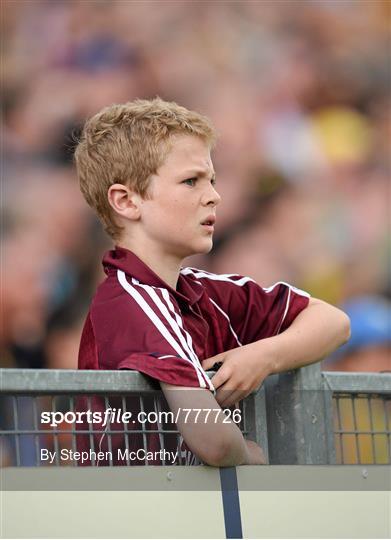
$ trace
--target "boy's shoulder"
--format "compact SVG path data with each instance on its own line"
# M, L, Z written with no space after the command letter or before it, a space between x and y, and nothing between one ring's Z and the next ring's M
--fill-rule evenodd
M236 274L218 274L210 272L205 270L192 267L185 267L181 269L180 274L186 278L208 286L211 285L219 286L219 284L223 284L227 286L241 287L249 283L257 284L253 279L249 277Z
M180 278L177 284L184 288L183 282L200 287L203 294L207 296L212 303L217 302L221 305L234 302L235 304L235 299L242 302L247 297L251 289L256 289L261 290L261 288L252 278L236 274L219 274L193 267L183 267L180 272Z
M177 289L173 289L168 285L132 252L123 248L117 248L105 253L102 262L106 278L98 287L92 302L93 306L99 305L103 302L120 301L130 296L136 300L140 300L140 294L144 296L160 294L163 290L166 297L168 295L182 303L187 301L191 304L198 300L204 294L220 294L225 295L251 284L257 286L252 278L234 274L218 274L205 270L189 266L182 267L179 275Z

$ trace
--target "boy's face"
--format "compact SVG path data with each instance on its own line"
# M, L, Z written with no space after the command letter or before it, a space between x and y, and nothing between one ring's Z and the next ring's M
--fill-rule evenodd
M220 197L214 186L215 182L214 171L209 148L199 137L188 135L178 135L173 138L172 147L164 163L152 178L149 188L150 198L142 200L141 207L140 224L148 247L163 255L171 255L180 259L198 253L206 253L210 251L213 244L212 240L216 210L216 206L220 201Z

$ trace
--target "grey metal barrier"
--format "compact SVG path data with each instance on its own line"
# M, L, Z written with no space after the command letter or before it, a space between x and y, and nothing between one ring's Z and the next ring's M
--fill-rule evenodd
M245 436L261 444L271 464L385 464L391 462L391 374L321 372L319 363L298 370L268 377L261 389L244 400L241 406L240 428ZM59 458L62 448L76 450L77 435L87 436L94 451L95 436L103 435L89 424L84 430L77 429L74 424L64 423L56 427L43 426L39 421L42 411L67 413L75 411L77 399L83 397L88 408L92 409L92 401L97 395L102 401L102 406L107 409L113 396L123 411L127 411L129 398L135 399L139 410L159 413L164 407L158 389L148 378L136 372L126 371L21 370L1 369L0 377L0 464L40 466L44 464L40 458L40 449L50 446L55 456L53 465L78 465L78 460L61 462ZM159 425L155 423L130 430L126 424L120 426L126 447L135 435L140 437L142 447L146 451L151 437L156 436L160 450L166 447L169 440L176 440L174 445L180 452L181 444L180 435L174 426ZM104 434L108 450L119 433L118 428L112 429L109 422ZM179 453L179 465L197 464ZM146 458L141 464L150 464ZM115 465L109 458L108 465ZM92 460L91 465L100 465ZM128 458L124 464L130 464ZM163 460L160 464L169 464Z
M268 430L269 458L271 464L391 464L391 373L362 373L322 372L318 363L298 370L279 374L268 378L265 383Z
M63 465L77 466L81 464L96 465L171 465L168 448L177 451L176 465L195 465L200 464L191 453L183 449L183 441L173 421L160 422L167 405L158 386L145 376L135 371L32 370L28 369L0 369L0 465L21 466ZM266 426L265 393L263 388L242 401L238 424L244 436L261 444L266 454L268 449ZM95 427L91 422L85 422L80 426L76 425L76 412L99 411L103 414L110 409L115 412L106 418L107 424L104 429ZM122 420L125 413L135 412L143 414L146 421L135 426L117 419L118 409ZM79 459L84 447L80 440L87 441L90 459ZM122 462L118 463L113 457L119 450ZM139 451L133 461L130 456L136 446ZM106 452L100 447L103 440L105 444ZM121 442L118 449L118 439L121 435ZM213 376L214 372L209 372L209 377ZM116 452L112 451L117 443ZM149 458L152 453L155 457Z

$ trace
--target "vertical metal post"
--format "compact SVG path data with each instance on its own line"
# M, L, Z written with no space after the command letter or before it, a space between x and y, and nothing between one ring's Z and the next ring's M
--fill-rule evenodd
M271 464L326 464L335 462L335 454L332 424L332 398L331 391L325 388L319 364L314 364L295 371L278 374L268 378L265 383L269 446L269 459Z
M124 437L126 452L126 465L130 467L129 448L129 435L128 424L124 422L123 421ZM127 412L126 399L125 395L121 397L122 406L122 410L123 414Z
M141 425L141 429L143 440L143 445L145 452L144 466L148 466L149 465L148 461L146 458L146 454L148 450L148 447L146 433L146 424L142 423ZM143 396L144 395L140 394L139 399L140 407L140 411L144 413L145 413L144 401Z
M342 426L340 406L340 399L339 395L336 395L334 399L335 399L335 407L336 423L336 427L339 449L339 459L338 463L340 464L344 464L345 463L344 454L344 448L342 436Z
M38 417L37 400L40 399L36 396L32 397L33 403L33 428L36 433L34 436L35 446L35 466L41 466L40 453L40 444L39 435L37 434L38 430Z
M53 426L52 433L54 447L55 457L55 466L59 466L60 464L60 449L58 437L59 433L58 424L57 426ZM52 412L57 412L56 403L56 397L58 396L52 396L51 400L52 404Z
M358 464L362 464L361 453L361 447L358 435L358 421L356 412L357 400L358 399L354 394L351 398L352 407L353 421L353 425L354 437L357 459Z
M258 443L262 448L267 461L269 459L268 438L267 431L266 408L266 402L265 387L263 386L254 394L252 394L246 398L245 413L245 429L248 430L248 438Z
M76 422L72 423L70 432L71 438L71 442L72 450L74 453L77 451L76 442L76 436L77 432L76 427ZM70 411L74 413L75 411L75 400L74 396L70 396L69 400L70 410ZM78 461L79 460L75 459L72 462L72 466L78 467Z
M391 428L391 424L388 412L388 407L391 402L391 401L383 400L383 406L385 422L385 431L389 430ZM388 454L388 458L390 464L391 462L391 435L389 432L387 436Z
M368 409L368 411L370 426L371 436L370 434L372 452L373 456L372 462L375 464L377 463L377 455L376 448L374 431L373 412L373 402L376 398L369 396L368 395L368 399L366 401Z
M326 463L335 465L337 463L336 446L336 442L334 432L334 411L333 400L334 398L332 389L329 386L327 381L321 373L322 381L324 421L323 419L326 448L327 448ZM342 446L342 439L340 434L340 443Z
M88 422L88 430L90 449L92 451L91 456L91 462L92 466L96 466L95 453L95 439L94 441L95 434L95 430L94 425L92 422ZM87 396L87 410L94 410L92 409L91 400L91 396Z
M109 460L109 466L113 466L113 462L112 443L112 433L110 415L109 415L107 420L107 424L105 430L106 431L107 429L107 440L108 444ZM105 409L107 410L111 407L109 402L109 398L106 396L104 398L105 405ZM101 440L102 442L102 437Z
M18 399L16 396L12 396L13 412L14 421L15 439L16 461L16 465L17 467L21 466L20 455L20 439L18 423Z
M154 411L155 409L157 419L156 422L158 428L159 446L161 451L164 451L165 447L164 440L163 428L161 423L159 420L161 409L159 399L160 398L155 395L153 399L154 401ZM164 456L162 460L162 465L166 465L166 461Z

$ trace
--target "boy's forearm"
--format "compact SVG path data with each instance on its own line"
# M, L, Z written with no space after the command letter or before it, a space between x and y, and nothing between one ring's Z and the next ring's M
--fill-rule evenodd
M232 421L227 418L221 410L213 395L207 389L178 387L161 382L161 386L168 404L176 419L177 427L190 450L202 461L207 464L220 467L247 464L262 464L262 451L256 444L245 440L238 426Z
M270 360L270 373L276 373L298 368L319 360L332 352L348 340L350 336L350 322L348 316L340 310L322 301L317 301L310 305L298 315L289 328L282 333L267 340L271 349Z
M213 466L224 467L251 464L264 464L261 460L263 454L257 444L245 440L238 426L231 421L223 423L221 422L211 422L209 417L207 424L203 422L196 424L189 423L183 424L179 418L178 427L183 435L185 441L197 456L205 463ZM200 447L198 443L203 441Z
M242 434L240 432L240 439L233 440L233 438L230 443L230 450L225 459L220 460L217 466L256 465L263 465L267 463L262 448L255 442L244 439Z
M223 437L217 433L216 441L221 437L221 442L217 446L217 453L209 452L209 456L203 459L204 462L214 466L225 467L250 464L252 460L251 453L242 434L236 425L232 424L228 427L228 423L223 426L225 433Z
M255 442L244 439L244 438L237 426L233 425L234 430L231 431L225 445L221 445L222 452L212 459L203 460L210 465L221 467L225 467L243 465L263 465L267 463L262 449Z

